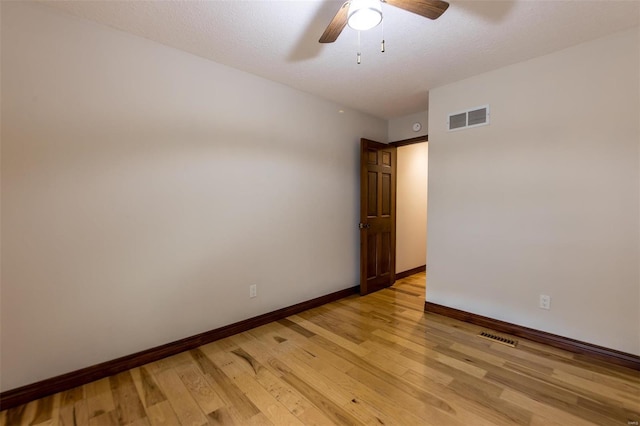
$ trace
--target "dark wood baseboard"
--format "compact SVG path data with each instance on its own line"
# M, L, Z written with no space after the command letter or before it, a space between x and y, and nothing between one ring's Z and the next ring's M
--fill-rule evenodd
M612 349L545 332L475 314L449 307L425 301L424 311L438 314L501 332L572 352L601 360L610 363L640 371L640 356L635 355Z
M395 276L396 280L402 279L412 275L418 273L426 271L426 265L423 265L418 267L398 273L397 272Z
M196 335L126 356L71 372L21 387L0 393L0 410L11 408L56 393L67 390L159 360L182 352L187 351L223 338L249 330L328 303L354 294L359 291L359 286L355 286L287 307L238 322Z

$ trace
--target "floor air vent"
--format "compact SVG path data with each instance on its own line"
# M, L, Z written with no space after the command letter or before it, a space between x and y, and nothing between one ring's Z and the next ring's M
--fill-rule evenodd
M517 341L510 339L502 337L490 333L484 332L482 332L477 336L497 343L498 343L506 345L512 347L516 347L517 343Z

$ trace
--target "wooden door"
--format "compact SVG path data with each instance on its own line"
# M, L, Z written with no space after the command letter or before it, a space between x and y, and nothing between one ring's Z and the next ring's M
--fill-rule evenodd
M360 293L364 295L392 285L395 281L395 238L396 178L396 147L365 139L361 139L361 192L360 229Z

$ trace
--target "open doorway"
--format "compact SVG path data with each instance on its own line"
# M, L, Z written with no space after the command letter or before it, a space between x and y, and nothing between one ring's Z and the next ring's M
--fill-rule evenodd
M428 138L424 137L391 143L397 147L396 228L396 270L397 288L404 288L409 291L418 291L424 295L426 283L427 231L427 193L428 171Z
M391 286L398 280L421 273L423 283L421 292L424 296L426 284L426 240L428 143L426 135L422 137L386 144L365 139L361 139L361 172L360 229L360 293L364 295ZM400 216L397 215L397 203L401 205ZM398 225L401 229L400 234L395 233ZM399 153L402 159L397 162ZM399 173L401 178L397 179Z

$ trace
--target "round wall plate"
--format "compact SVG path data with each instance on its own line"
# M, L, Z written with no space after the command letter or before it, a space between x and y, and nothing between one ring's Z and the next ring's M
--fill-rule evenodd
M414 122L412 127L414 132L416 132L420 131L422 127L420 122Z

